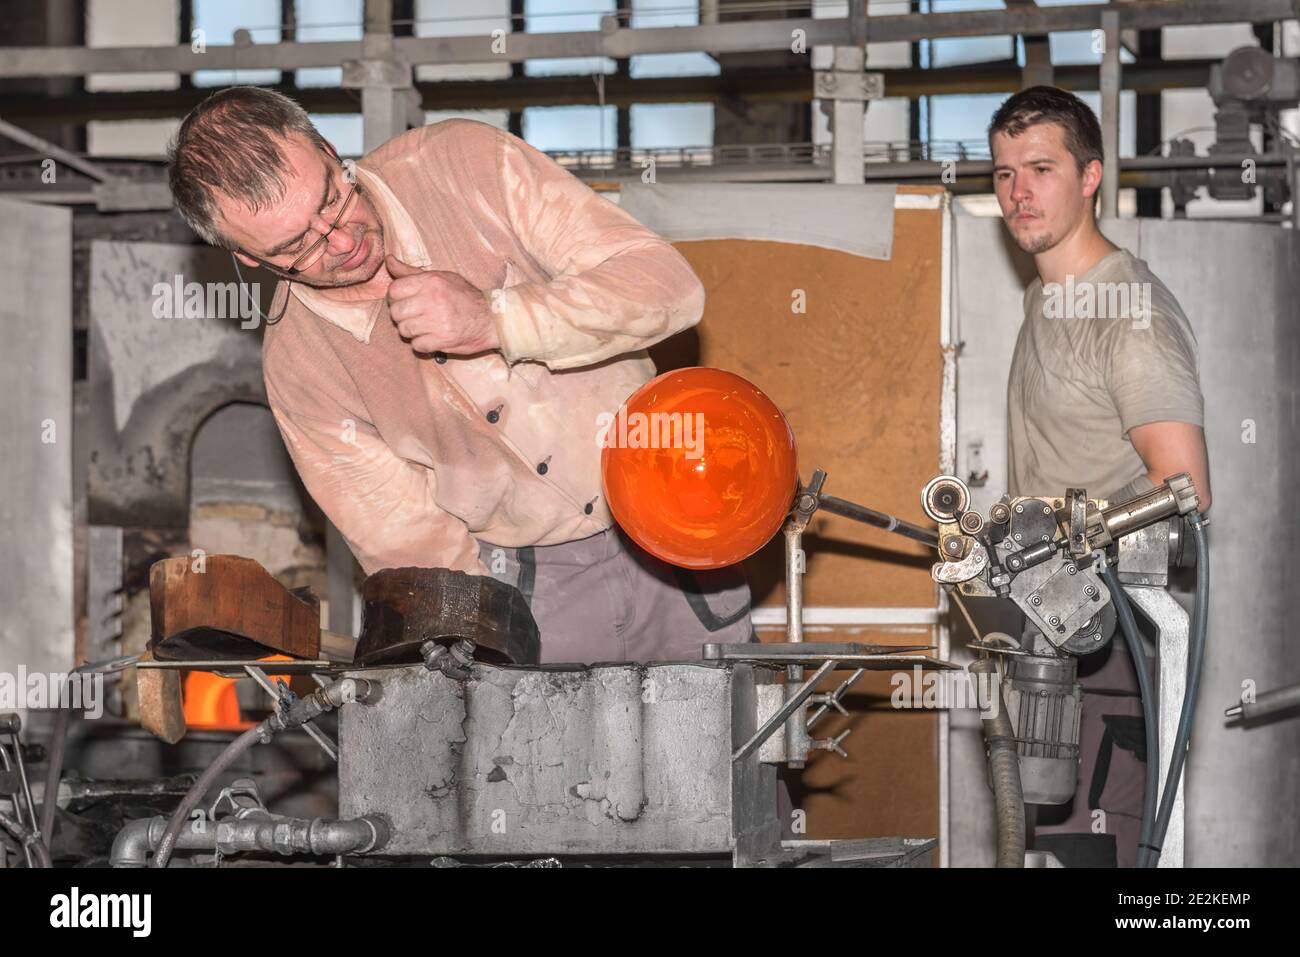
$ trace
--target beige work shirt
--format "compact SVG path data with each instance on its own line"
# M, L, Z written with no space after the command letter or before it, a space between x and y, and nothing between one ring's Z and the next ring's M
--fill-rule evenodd
M1068 487L1084 487L1090 496L1117 501L1150 487L1146 467L1127 435L1133 427L1160 421L1177 421L1203 426L1203 399L1199 382L1196 340L1180 305L1144 262L1122 248L1102 259L1087 272L1048 289L1036 278L1023 297L1025 316L1015 347L1008 382L1008 480L1011 495L1062 496Z
M584 538L612 525L599 470L601 426L629 395L656 372L645 348L700 321L704 289L685 260L672 246L517 137L475 121L449 120L402 134L357 162L358 179L382 221L386 251L413 265L455 272L492 297L502 350L473 357L419 355L401 338L384 301L338 302L324 292L294 282L287 312L264 336L264 374L269 404L306 488L348 542L367 575L387 566L443 567L487 575L475 539L505 546L550 545Z

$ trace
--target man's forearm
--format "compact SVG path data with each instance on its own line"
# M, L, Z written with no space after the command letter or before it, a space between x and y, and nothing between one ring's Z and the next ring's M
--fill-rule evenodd
M1147 477L1154 486L1161 483L1169 476L1185 472L1191 476L1200 500L1200 512L1208 511L1212 500L1208 458L1203 429L1198 425L1182 422L1164 421L1150 423L1132 428L1129 432L1129 438L1147 469Z

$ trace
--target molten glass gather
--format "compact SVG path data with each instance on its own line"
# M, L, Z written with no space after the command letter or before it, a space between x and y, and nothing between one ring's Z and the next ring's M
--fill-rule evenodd
M746 379L718 369L696 367L669 372L652 379L632 395L609 424L603 440L602 470L605 495L616 521L640 547L666 562L692 569L715 569L739 562L756 552L779 530L793 503L798 479L795 438L783 414L769 398Z

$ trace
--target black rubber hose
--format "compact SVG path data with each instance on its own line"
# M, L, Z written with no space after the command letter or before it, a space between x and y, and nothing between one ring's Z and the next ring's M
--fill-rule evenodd
M996 689L996 714L987 718L982 717L982 728L987 747L995 803L997 830L997 853L996 866L1000 868L1024 868L1026 846L1026 819L1018 752L1010 719L1000 685ZM995 676L993 661L985 659L971 664L970 671Z
M1144 718L1146 746L1146 768L1140 833L1135 864L1140 868L1144 866L1150 848L1156 819L1160 768L1159 751L1159 731L1156 699L1146 665L1147 660L1129 599L1104 558L1100 562L1101 575L1109 591L1116 610L1120 627L1136 672Z
M1158 861L1171 816L1189 745L1207 638L1209 592L1210 582L1208 548L1206 542L1203 517L1195 510L1187 517L1196 550L1196 590L1189 638L1187 682L1169 769L1151 842L1152 848L1148 865L1154 867Z
M263 735L270 736L265 721L233 740L193 784L176 809L156 848L150 866L156 868L166 868L178 837L190 814L227 768L245 752L260 741Z

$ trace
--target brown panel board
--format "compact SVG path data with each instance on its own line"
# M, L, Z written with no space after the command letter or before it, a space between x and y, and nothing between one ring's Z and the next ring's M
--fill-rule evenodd
M940 342L942 211L898 209L891 261L877 261L818 247L749 240L690 241L676 244L705 284L708 299L701 324L651 350L660 371L692 365L718 366L749 378L782 408L796 433L802 479L819 467L829 472L825 492L928 526L919 505L919 489L938 472L943 359ZM803 772L784 772L796 807L806 812L807 838L938 837L938 722L936 712L897 710L890 705L890 673L866 674L845 699L851 716L829 715L814 729L818 738L854 728L844 743L850 759L818 751ZM805 537L805 606L876 607L935 607L937 593L928 573L935 553L918 543L834 516L816 516ZM783 543L779 535L746 564L756 605L784 604ZM808 628L807 640L915 644L935 641L931 627L887 629L868 627ZM761 641L784 641L782 629L761 628ZM823 686L828 690L849 673L844 671ZM795 311L800 289L807 311Z
M750 240L693 241L676 244L706 285L705 317L698 327L663 343L651 352L661 370L696 364L721 367L751 379L784 410L797 436L801 477L806 481L816 467L829 472L825 492L929 526L919 507L919 490L938 471L940 406L943 366L940 339L941 212L937 210L897 210L892 260L878 261L818 247ZM807 565L804 600L807 605L934 607L936 594L928 573L934 552L918 543L834 516L818 515L805 538ZM784 595L780 536L746 564L757 604L782 604ZM806 297L806 314L792 312L797 289Z

